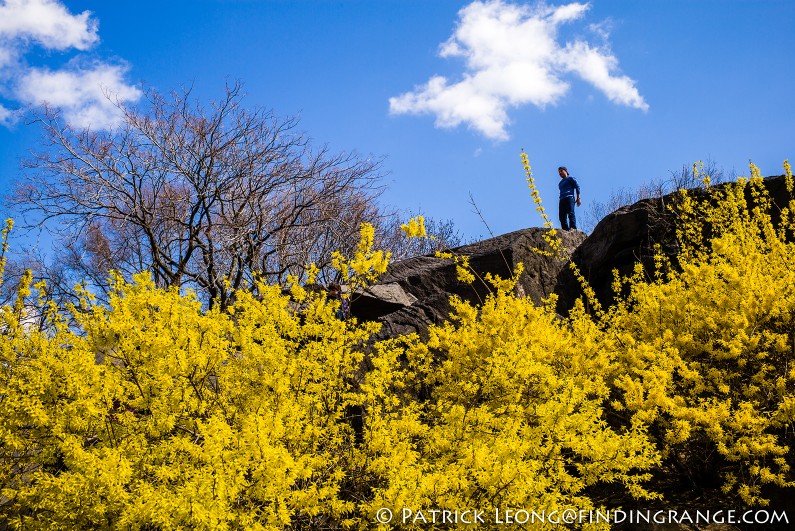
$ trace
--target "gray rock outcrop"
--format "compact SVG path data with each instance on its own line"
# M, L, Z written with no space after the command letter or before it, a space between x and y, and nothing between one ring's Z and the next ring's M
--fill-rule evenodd
M484 300L490 288L481 280L487 272L507 279L520 261L524 264L524 271L516 286L517 295L530 297L537 305L553 292L558 295L557 313L565 315L583 294L580 284L565 263L533 252L533 248L546 249L542 236L546 228L528 228L453 249L456 254L470 256L470 266L480 278L470 285L458 281L454 261L430 256L420 256L393 263L379 281L365 292L353 296L352 314L359 319L381 321L383 325L379 338L392 337L413 332L423 333L430 324L444 322L449 316L451 294L474 303ZM561 232L564 245L604 307L612 303L613 269L623 276L631 275L636 263L641 262L648 270L653 265L654 245L659 244L666 255L674 259L678 251L675 235L676 216L666 207L677 200L677 194L669 194L663 197L642 200L619 209L602 219L589 236L579 231ZM780 210L790 202L783 176L765 178L764 183L774 204L772 215L774 224L778 222ZM703 194L704 190L691 190L691 194Z
M516 285L517 295L529 297L537 304L552 293L558 276L564 265L561 261L535 253L533 249L546 249L547 245L541 237L546 229L528 228L453 249L456 254L469 256L469 264L479 278L472 284L458 282L454 260L425 255L392 263L379 281L365 292L352 296L351 314L360 319L381 321L383 326L379 337L392 337L413 332L423 333L430 324L443 322L448 318L450 310L449 299L453 294L472 303L484 300L490 289L481 279L488 273L505 278L509 277L519 262L523 263L524 270ZM587 236L580 231L561 232L564 245L571 253Z

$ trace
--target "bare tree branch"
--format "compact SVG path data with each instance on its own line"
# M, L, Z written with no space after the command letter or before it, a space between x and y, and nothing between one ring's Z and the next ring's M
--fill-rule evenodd
M12 206L23 214L29 226L45 226L60 236L63 265L79 278L99 286L111 268L128 277L139 270L150 270L157 285L193 288L209 304L229 304L236 289L252 284L257 275L279 283L290 273L301 277L309 261L327 268L333 249L354 248L361 222L384 220L384 214L375 202L380 193L381 162L349 153L331 153L327 147L314 149L294 118L280 119L269 111L243 109L241 84L227 85L223 98L204 106L193 100L189 89L166 96L148 90L143 109L122 107L124 125L111 132L74 129L62 122L55 110L45 108L38 119L45 133L44 149L25 163L25 173L11 197Z

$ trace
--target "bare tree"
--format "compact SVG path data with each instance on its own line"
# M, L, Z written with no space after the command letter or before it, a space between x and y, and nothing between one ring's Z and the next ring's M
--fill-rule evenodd
M278 119L271 111L243 109L241 84L228 85L222 98L205 107L194 101L188 89L165 96L149 90L142 109L121 107L124 124L112 131L80 130L63 123L55 111L46 108L38 119L45 133L44 150L25 163L25 171L11 198L12 206L22 212L28 225L45 224L60 235L60 261L74 273L100 289L110 268L128 276L142 270L150 270L158 286L192 287L207 303L228 305L235 289L252 285L256 276L282 283L288 274L302 275L306 264L313 261L322 268L330 263L331 250L355 246L360 222L377 220L382 214L375 202L380 192L380 161L345 153L332 153L326 148L313 149L294 118Z
M704 186L704 177L709 176L710 184L718 184L730 180L734 180L736 177L733 172L727 176L723 168L718 166L714 160L708 158L703 164L697 165L689 165L683 164L681 169L676 171L670 171L670 176L666 181L662 181L664 185L664 189L663 193L669 193L677 190L699 188ZM693 171L696 169L697 173Z
M710 184L717 184L725 181L727 176L723 169L716 164L712 159L707 159L702 166L698 167L698 172L694 173L692 165L683 164L681 169L676 171L669 171L669 178L657 178L642 183L637 189L623 188L612 190L609 198L605 201L590 201L583 217L582 227L584 231L590 233L599 222L609 214L622 207L644 199L660 198L669 193L682 189L690 189L704 187L704 176L710 176ZM731 174L727 178L732 181L735 175Z
M416 256L430 255L440 251L446 251L465 244L464 238L456 228L452 220L439 220L424 215L424 223L428 237L407 239L401 228L401 224L406 220L416 215L409 213L404 215L394 215L384 218L377 235L380 239L381 247L391 253L392 260L399 260Z
M646 194L654 194L652 185L646 184L635 190L624 187L612 190L609 198L605 201L589 201L583 215L582 230L588 233L592 232L594 228L604 217L623 206L635 203L641 199L656 196Z

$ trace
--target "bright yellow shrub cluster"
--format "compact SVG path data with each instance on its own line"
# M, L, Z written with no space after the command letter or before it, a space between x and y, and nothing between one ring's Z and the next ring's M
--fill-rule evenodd
M299 318L277 288L261 286L261 299L242 292L228 313L203 310L194 298L156 289L146 273L129 285L117 279L108 309L93 305L71 312L76 324L70 328L57 317L50 334L25 329L11 311L4 312L5 339L0 347L2 366L0 432L3 512L14 526L54 529L97 528L195 528L282 529L286 524L340 517L354 506L338 496L351 457L353 430L345 418L353 376L362 357L353 350L374 327L345 327L323 301L315 300Z
M645 281L641 269L630 282L630 296L614 308L606 323L609 342L617 351L622 372L613 382L623 397L615 406L630 412L634 420L659 427L663 433L661 447L666 455L697 453L693 440L705 446L701 455L689 456L699 459L714 451L722 458L721 471L725 479L724 492L737 494L747 504L766 504L761 488L765 484L793 486L788 457L792 443L791 430L795 416L795 289L794 201L781 211L777 229L770 220L774 207L755 167L751 177L698 197L683 192L680 197L678 235L680 248L675 269L658 255L658 270L653 281ZM788 184L792 182L789 166L785 163Z
M615 431L607 426L601 413L609 389L602 375L608 363L589 336L594 328L583 314L569 323L558 323L550 310L512 296L512 283L493 278L497 290L480 309L458 301L452 323L432 330L427 345L415 336L366 345L378 325L336 320L334 302L305 293L301 312L296 312L278 287L257 285L256 295L241 291L229 310L204 310L194 297L156 288L147 273L127 283L115 276L109 305L95 305L85 293L81 304L66 311L49 310L50 326L43 332L24 325L30 280L24 279L18 303L2 310L0 445L0 503L6 524L16 528L200 529L373 528L375 512L381 507L422 509L467 507L485 510L505 504L542 509L593 506L583 488L601 482L620 482L642 496L638 473L654 464L656 454L639 430ZM347 266L365 272L372 255L366 243Z
M592 492L610 483L638 498L656 498L643 484L660 463L681 455L720 454L726 492L752 504L764 503L761 485L790 486L791 429L795 420L795 296L794 202L782 212L776 229L769 220L770 201L756 177L701 199L684 193L678 205L680 253L674 265L658 255L657 271L615 281L626 294L614 307L589 315L580 302L566 319L555 315L553 297L541 308L513 295L513 280L485 277L495 289L480 305L454 300L450 322L431 328L425 342L415 335L378 342L371 340L379 325L336 320L336 303L294 287L302 303L299 311L279 287L259 285L254 292L240 291L229 309L205 309L193 296L156 288L145 272L128 283L114 275L109 305L95 304L86 292L77 307L57 308L34 300L29 274L22 280L17 301L0 310L0 522L15 529L372 529L378 509L445 510L515 508L539 510L599 508ZM334 257L346 279L363 286L384 270L388 256L372 250L372 232L366 225L354 258ZM40 330L29 325L25 315L33 309L46 313L48 325ZM416 219L407 232L421 233L421 222ZM433 529L422 521L413 527Z
M378 418L368 434L379 457L374 464L385 485L375 491L372 507L449 509L478 508L490 514L504 507L532 508L545 511L597 508L584 490L590 486L615 482L624 484L633 496L652 497L642 486L645 471L657 462L658 455L641 428L616 430L607 425L603 410L610 390L604 377L612 363L593 338L597 331L588 317L581 313L566 322L559 322L550 308L535 307L530 300L512 296L512 285L504 282L480 307L456 300L450 323L431 329L428 342L411 341L407 349L408 367L402 379L427 390L426 401L419 403L402 393L391 393L408 401L395 409L380 407L373 411ZM544 528L539 521L533 528Z
M428 237L426 229L424 216L419 215L411 218L407 223L401 225L401 230L405 233L408 238L421 238Z
M371 284L382 274L386 271L391 254L380 250L374 250L375 227L368 223L363 223L360 229L360 239L354 257L350 258L345 257L337 250L332 255L332 267L339 272L343 281L350 286L351 291L362 289ZM424 231L424 219L421 225Z

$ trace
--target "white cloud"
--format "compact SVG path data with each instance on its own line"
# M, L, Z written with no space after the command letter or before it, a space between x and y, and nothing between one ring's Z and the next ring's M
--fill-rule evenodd
M561 63L570 71L576 73L599 89L613 102L648 111L648 105L634 86L634 81L625 75L617 77L611 74L618 66L618 60L613 56L596 49L583 42L579 41L567 45L560 55Z
M9 64L13 62L14 56L11 50L7 48L2 46L2 41L0 41L0 68Z
M389 100L391 114L431 114L436 116L436 126L450 128L465 124L491 139L502 140L508 139L509 109L527 104L543 107L556 104L569 91L569 83L562 78L568 74L576 74L604 93L610 101L647 111L648 106L629 77L617 74L618 61L605 46L595 47L579 39L562 45L557 42L559 26L583 18L590 5L576 2L554 8L541 3L533 7L507 3L501 0L474 1L460 11L458 24L452 36L440 46L440 57L463 57L465 70L460 81L452 82L441 76L434 76L425 84Z
M606 45L611 33L613 25L613 21L611 19L607 19L596 23L589 24L588 29L602 40Z
M31 46L39 46L47 50L65 52L72 50L87 51L99 42L98 24L87 10L75 16L58 0L0 0L0 83L5 87L4 96L16 106L37 106L45 103L61 110L64 117L70 124L78 127L109 128L118 121L119 111L109 99L120 102L137 100L141 94L139 90L123 81L127 67L97 62L87 68L73 66L80 62L80 56L60 69L43 68L28 64L24 59ZM8 105L0 105L0 123L10 124L17 113L10 111Z
M71 15L64 6L54 0L6 0L0 7L0 65L9 63L22 47L30 43L35 43L52 50L65 50L71 48L86 50L99 41L96 22L90 19L90 13L86 11L78 15Z
M12 110L8 109L2 105L0 105L0 124L7 125L14 123L14 113Z
M136 101L141 95L141 90L126 84L124 80L126 69L120 66L99 64L89 69L78 69L53 71L46 69L33 69L27 72L17 86L17 96L24 104L35 105L46 103L60 109L64 118L73 126L84 128L103 129L112 127L119 121L120 112L114 101Z
M575 20L581 17L590 6L587 4L572 3L567 5L562 6L552 11L550 18L551 21L556 24Z

